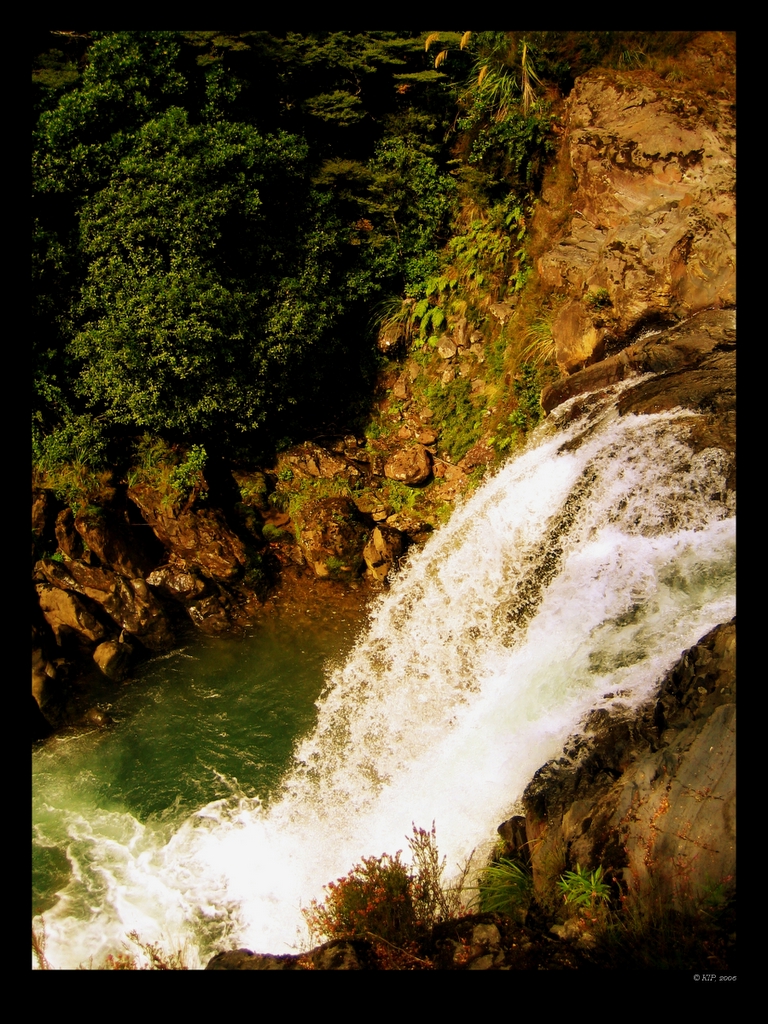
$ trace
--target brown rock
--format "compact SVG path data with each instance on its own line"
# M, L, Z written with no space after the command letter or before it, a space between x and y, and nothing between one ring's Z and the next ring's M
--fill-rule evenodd
M624 339L632 329L652 316L686 316L716 304L735 304L735 130L732 105L690 85L678 87L648 71L626 72L598 69L578 78L569 98L563 144L577 190L567 200L571 211L565 228L537 263L542 285L568 298L552 326L560 368L569 373L589 363L611 339ZM546 211L556 192L544 190L541 217L534 222L534 233L552 234ZM710 41L726 62L735 60L732 41L720 32L721 40ZM602 288L611 301L603 308L586 300ZM696 46L711 45L697 40Z
M68 508L61 511L56 518L55 535L60 551L70 559L80 559L84 552L83 540L75 528L75 522L72 510Z
M32 493L32 531L38 541L44 544L52 535L55 516L56 501L53 493L49 490L33 486Z
M66 568L77 585L78 591L99 604L118 626L153 650L161 649L172 642L173 634L165 612L145 581L140 578L129 579L107 569L90 567L76 562L70 562Z
M489 308L489 312L503 325L509 320L513 312L513 307L510 303L504 302L498 302L492 304Z
M128 675L132 651L131 646L113 639L102 643L96 648L93 654L93 658L102 673L113 681L120 681Z
M129 496L136 504L162 544L180 560L191 566L196 566L214 580L227 581L237 579L248 562L244 544L229 527L222 512L218 509L210 507L197 507L176 513L164 503L162 494L145 483L139 483L129 489Z
M403 537L398 531L381 527L375 527L369 541L363 549L363 556L371 576L380 583L384 583L390 572L396 567L398 557L403 553Z
M94 643L103 639L106 631L90 611L85 603L78 595L47 583L35 586L44 618L53 631L57 644L61 645L63 636L72 631L85 640Z
M532 862L536 890L550 891L565 868L601 866L623 878L638 898L637 909L647 906L679 909L686 893L698 893L735 875L735 776L736 620L713 629L685 653L660 682L657 696L632 714L615 705L591 713L581 733L567 743L562 757L541 768L525 791L526 831Z
M735 347L735 310L710 310L699 313L678 326L667 328L640 340L622 351L547 387L542 391L541 406L548 412L569 398L612 385L635 373L656 373L660 376L623 396L618 404L621 411L659 411L650 409L650 395L678 389L680 400L662 407L671 409L676 404L691 408L707 408L705 392L708 386L704 376L698 386L691 384L689 396L685 397L685 379L692 381L696 378L681 373L707 366L710 382L718 378L724 389L724 400L731 404L730 397L735 381L733 377L735 362L731 352ZM646 391L649 397L644 409L642 396ZM700 400L693 396L700 391ZM635 400L628 398L634 392ZM637 407L630 408L633 400Z
M421 484L428 480L432 471L432 463L430 455L422 445L416 445L409 448L402 449L386 462L384 472L386 477L413 486Z
M152 567L150 559L143 554L142 546L126 522L114 510L102 508L94 512L87 510L79 513L74 520L74 527L87 546L96 556L101 565L113 569L125 577L143 577ZM73 558L79 557L73 554Z
M294 516L298 545L306 561L318 577L328 577L340 579L351 579L358 573L363 564L362 549L367 538L367 531L359 519L356 507L350 499L338 497L320 499L306 503Z
M469 342L468 339L468 326L466 317L460 317L455 323L452 336L453 340L457 347L462 348L466 347Z
M408 398L408 385L406 377L401 377L396 382L393 388L393 397L399 400L404 400Z
M170 597L185 600L190 600L201 595L206 589L205 582L189 572L184 564L174 561L155 570L147 577L147 583ZM286 523L289 517L284 516Z
M453 342L449 335L444 335L438 340L437 351L442 359L447 360L453 358L457 352L457 347Z
M315 948L308 953L299 955L285 954L281 955L257 954L245 949L219 953L212 958L206 966L206 970L357 970L368 968L371 958L371 945L365 940L352 940L336 939Z

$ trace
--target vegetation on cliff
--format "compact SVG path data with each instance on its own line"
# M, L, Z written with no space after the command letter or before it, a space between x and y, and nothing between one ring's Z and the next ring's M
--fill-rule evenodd
M377 365L369 324L376 304L420 346L435 338L450 316L465 315L471 326L486 303L521 291L531 276L525 237L532 204L553 146L553 111L576 74L599 62L640 63L683 43L691 33L434 33L98 32L40 33L34 56L33 245L34 462L45 469L74 463L96 468L130 459L130 440L146 432L255 460L285 436L296 438L333 421L348 428L365 416L365 397Z

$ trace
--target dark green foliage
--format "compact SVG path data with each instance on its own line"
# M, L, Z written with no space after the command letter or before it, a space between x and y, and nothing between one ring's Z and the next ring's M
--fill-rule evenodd
M456 33L441 33L427 53L424 32L38 32L33 43L33 392L34 456L39 465L111 461L143 430L247 460L272 448L277 438L365 422L364 393L377 372L370 311L387 296L409 309L409 339L423 345L462 304L470 317L481 290L498 297L523 287L531 268L525 248L526 222L551 142L543 88L593 64L675 51L686 33L478 33L467 42ZM452 453L465 452L477 434L476 410L456 393L449 436Z
M332 229L320 222L304 172L307 148L292 135L265 137L244 125L190 125L184 111L174 107L142 128L131 155L122 160L115 178L84 205L80 233L87 269L77 313L81 325L68 350L82 365L76 391L111 422L154 430L171 429L185 433L246 432L262 424L269 411L286 400L281 378L300 369L303 356L333 322L339 306L322 293L331 272L326 255L333 246Z

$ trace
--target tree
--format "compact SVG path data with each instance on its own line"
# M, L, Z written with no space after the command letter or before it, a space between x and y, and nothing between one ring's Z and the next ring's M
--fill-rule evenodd
M108 422L154 431L178 431L190 436L250 432L262 427L269 413L289 403L291 376L299 377L307 355L340 313L331 297L329 257L336 241L332 223L324 231L311 207L306 144L287 133L265 136L245 124L191 124L185 111L173 107L138 130L132 150L120 162L110 182L84 204L80 218L82 246L87 268L78 311L79 326L69 350L81 367L75 391Z

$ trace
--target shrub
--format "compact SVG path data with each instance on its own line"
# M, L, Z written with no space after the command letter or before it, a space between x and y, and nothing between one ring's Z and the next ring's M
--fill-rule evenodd
M304 915L312 933L331 939L341 937L366 936L370 935L399 944L412 940L416 932L416 919L412 895L412 877L398 852L393 858L387 854L377 857L364 858L345 876L327 885L325 902L320 905L315 899Z
M445 858L441 862L437 847L434 821L430 832L413 826L413 835L408 840L412 855L411 871L401 860L401 850L393 857L388 854L363 859L350 873L325 887L326 895L323 904L315 900L303 912L311 933L329 939L344 937L369 937L400 946L408 945L439 921L455 917L466 911L462 901L462 888L470 867L468 861L454 886L444 886Z

